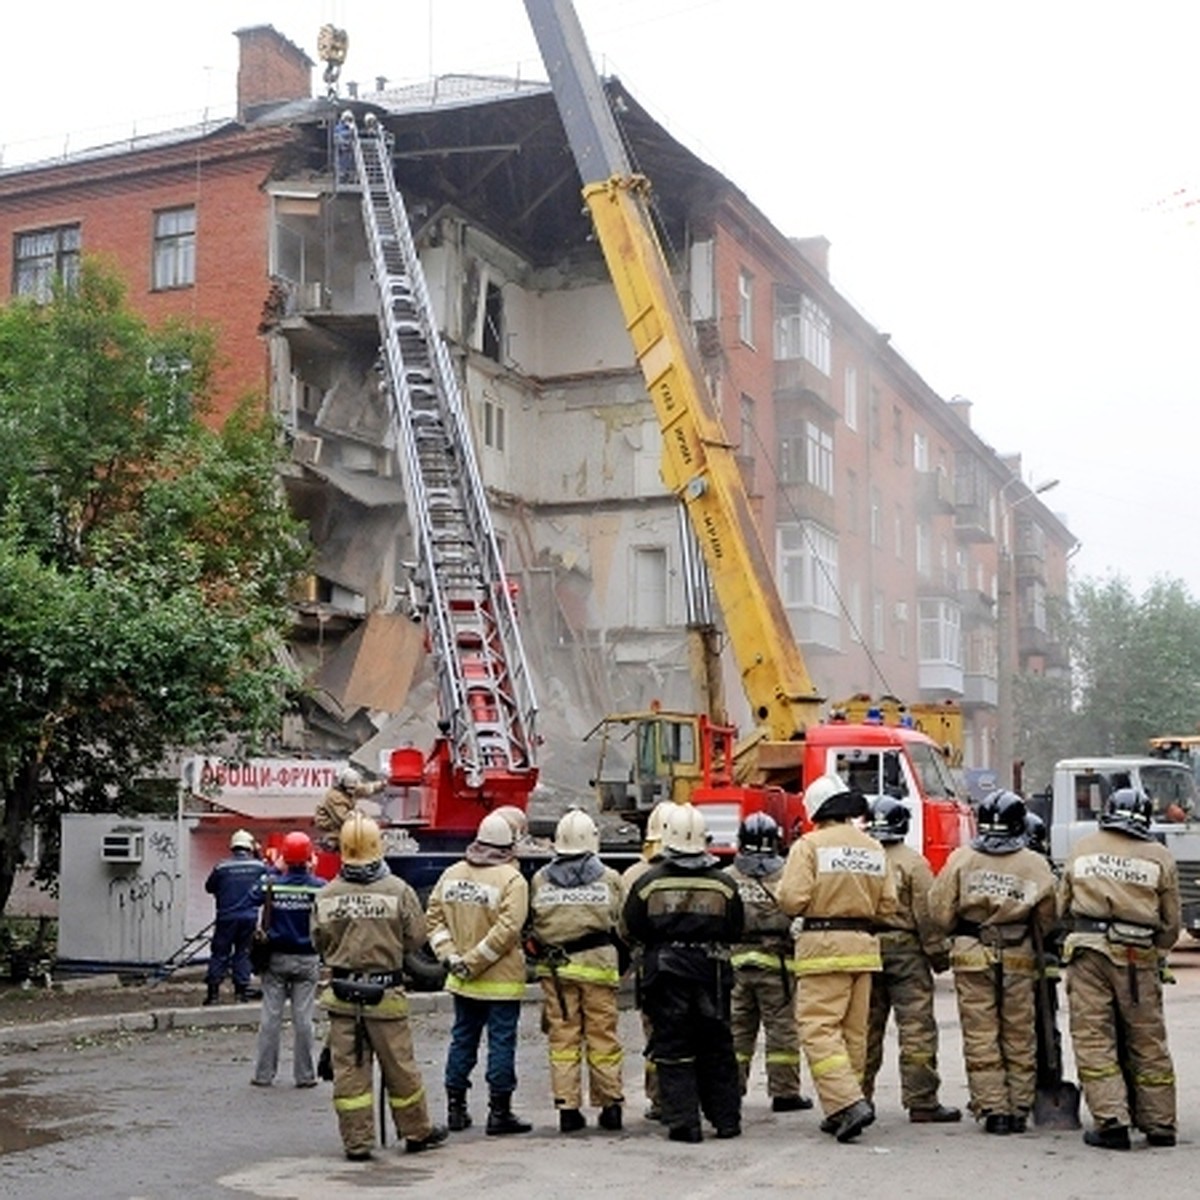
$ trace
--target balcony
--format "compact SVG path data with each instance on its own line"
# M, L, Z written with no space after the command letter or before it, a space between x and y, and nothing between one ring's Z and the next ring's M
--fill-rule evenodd
M792 514L794 518L810 520L831 529L837 526L836 502L833 496L810 484L802 482L780 482L778 489L780 512Z
M972 544L993 541L990 531L987 506L972 502L956 502L954 509L954 526L955 534L959 541Z
M1046 558L1044 544L1032 547L1018 547L1014 555L1014 572L1017 580L1046 582Z
M1047 656L1053 643L1046 629L1023 619L1018 626L1018 637L1017 648L1019 656L1034 655Z
M955 499L953 481L944 469L920 473L916 476L914 501L917 513L924 517L955 512Z
M812 607L788 606L787 614L795 639L806 654L831 654L841 652L841 615Z
M919 596L948 598L957 600L959 596L958 582L955 572L949 569L932 568L919 572L917 580L917 592Z
M776 401L787 403L790 410L795 402L799 402L798 415L804 415L806 408L812 415L830 420L839 415L833 404L830 378L804 358L776 359L774 391Z
M967 671L963 676L963 684L962 703L964 707L985 707L994 708L998 706L999 683L995 673L976 673Z
M958 598L962 613L964 628L995 624L996 618L996 604L994 598L988 593L971 588L958 590Z
M918 686L923 696L927 693L934 693L940 698L962 699L964 689L964 671L962 667L946 661L924 660L918 664Z

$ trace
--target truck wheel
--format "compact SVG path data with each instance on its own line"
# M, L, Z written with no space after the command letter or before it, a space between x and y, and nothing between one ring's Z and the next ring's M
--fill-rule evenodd
M404 959L404 971L410 983L411 990L415 992L428 992L442 990L445 980L446 968L435 956L429 946L426 944L415 951L406 952Z

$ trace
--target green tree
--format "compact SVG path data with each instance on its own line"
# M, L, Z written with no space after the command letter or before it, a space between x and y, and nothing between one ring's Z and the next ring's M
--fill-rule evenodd
M295 683L277 654L289 622L288 592L307 559L306 543L278 487L276 433L260 406L245 402L217 433L202 424L214 350L210 333L176 324L153 330L127 309L120 281L103 267L86 262L77 286L41 306L21 300L0 311L0 909L6 906L21 857L21 839L35 824L56 847L60 812L118 810L135 805L139 778L159 773L165 756L176 750L248 745L276 730ZM57 855L51 855L42 877L53 878Z
M1076 586L1073 597L1072 654L1075 677L1078 744L1073 752L1084 754L1145 753L1148 738L1157 734L1192 731L1200 720L1200 608L1182 581L1162 578L1155 580L1141 598L1134 594L1128 581L1118 575L1101 582L1086 580Z

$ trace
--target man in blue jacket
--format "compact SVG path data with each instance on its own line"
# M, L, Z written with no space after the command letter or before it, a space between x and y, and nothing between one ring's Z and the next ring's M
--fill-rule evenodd
M254 839L248 831L239 829L230 838L231 855L213 867L206 881L205 890L216 898L216 914L206 977L207 991L203 1005L217 1004L221 982L227 973L232 973L236 998L241 1001L257 999L259 994L250 988L251 972L249 948L258 915L258 904L253 898L254 888L267 872L266 865L256 856Z
M252 1084L269 1087L277 1074L284 1007L290 998L293 1030L293 1077L297 1088L316 1086L315 1066L314 1007L319 974L319 958L311 937L310 924L316 894L326 882L310 872L315 850L307 834L293 830L282 839L282 873L262 879L254 888L250 899L263 906L262 924L267 933L270 956L268 967L261 973L263 1000Z

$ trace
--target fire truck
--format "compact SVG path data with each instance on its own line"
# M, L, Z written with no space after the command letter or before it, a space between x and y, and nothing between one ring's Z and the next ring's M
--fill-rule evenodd
M893 795L911 805L911 839L937 870L951 849L971 835L973 810L958 794L940 743L914 727L823 718L823 706L790 628L731 445L723 428L649 211L650 181L633 171L572 5L566 0L524 0L583 186L583 193L663 436L662 478L680 502L701 549L755 726L732 754L723 747L720 714L644 714L639 725L689 748L699 777L690 790L691 802L705 805L716 847L731 849L742 814L759 809L776 809L789 836L803 826L802 791L817 776L835 773L870 795ZM632 801L642 813L663 797L652 789L637 790Z

